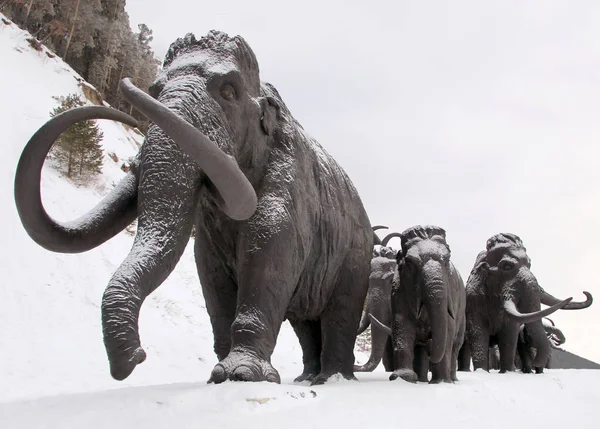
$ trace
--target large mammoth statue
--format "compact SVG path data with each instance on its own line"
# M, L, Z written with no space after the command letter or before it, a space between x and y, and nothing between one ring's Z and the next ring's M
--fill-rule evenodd
M369 279L369 285L362 318L359 326L358 335L364 332L371 322L370 314L386 325L391 326L391 301L392 281L397 268L396 257L397 252L387 246L389 239L401 235L397 233L392 233L381 239L381 247L373 249L373 257L371 261L371 271ZM375 325L371 331L371 351L368 361L362 365L354 365L354 371L362 372L371 372L378 366L382 359L386 371L392 371L392 347L390 335Z
M356 189L342 168L296 121L273 86L259 80L259 68L255 55L244 39L213 30L197 41L191 33L171 44L159 76L150 88L151 98L126 79L120 85L126 99L153 122L131 171L93 210L75 221L62 224L47 215L40 197L40 173L46 154L59 134L75 121L103 118L135 125L134 119L113 109L93 106L68 111L51 119L30 139L20 159L15 180L15 198L21 221L31 238L48 250L67 253L83 252L102 244L138 218L137 233L130 253L108 283L102 302L103 337L113 378L124 380L146 358L138 332L138 317L143 300L165 280L177 264L195 226L195 254L199 276L214 334L214 349L219 360L208 381L218 383L229 380L281 382L270 360L282 322L287 318L298 336L303 353L304 372L297 380L312 380L313 385L323 383L336 372L353 379L353 348L368 286L369 266L374 239L369 220Z
M393 372L390 376L390 381L399 378L410 382L427 381L428 371L431 367L432 377L430 383L451 382L457 381L456 370L457 355L463 343L465 328L465 290L462 278L450 260L450 249L447 243L445 230L436 226L415 226L404 231L401 235L402 248L397 257L398 268L394 281L391 298L392 314Z
M520 238L514 234L502 233L492 237L487 241L486 250L479 254L467 282L467 305L466 309L467 325L466 345L461 351L459 369L469 371L471 357L474 369L489 370L489 347L498 344L500 356L500 372L513 371L520 325L524 324L532 346L538 351L532 365L540 367L546 364L551 349L541 319L559 309L578 309L588 307L592 302L592 295L584 291L587 299L581 303L571 303L572 298L560 301L542 289L530 269L531 261ZM551 306L541 311L541 304Z

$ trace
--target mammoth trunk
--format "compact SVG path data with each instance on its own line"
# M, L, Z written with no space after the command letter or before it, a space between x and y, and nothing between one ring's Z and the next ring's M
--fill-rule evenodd
M430 298L425 301L425 306L428 313L431 326L431 340L432 338L431 355L430 360L434 363L439 363L442 359L446 350L448 323L447 298L438 295Z
M382 323L378 321L372 324L371 335L371 352L368 360L364 365L358 366L354 366L354 371L361 372L370 372L374 371L381 361L383 356L390 333L381 327ZM386 320L384 325L390 323ZM366 317L367 321L370 319ZM366 312L365 316L367 316Z
M434 363L439 363L442 359L445 353L448 333L448 298L440 264L431 261L424 266L424 280L423 301L428 314L431 328L431 337L432 341L430 361Z
M16 207L21 221L26 231L33 240L47 250L64 253L77 253L89 250L105 242L121 231L137 217L137 188L138 178L134 167L121 181L118 186L89 212L74 221L68 222L60 222L50 217L44 207L41 197L41 170L47 155L56 139L73 124L81 121L93 119L108 119L118 121L134 127L138 124L132 117L116 110L102 106L84 106L68 110L52 118L35 133L26 145L20 158L15 176L14 190ZM133 163L137 165L137 160Z
M138 319L141 306L145 298L163 282L172 271L182 254L190 238L194 210L197 198L198 168L155 126L151 126L146 142L142 149L138 205L139 217L137 233L130 253L111 279L102 299L102 319L104 340L110 364L111 375L118 380L126 378L145 357L138 334Z

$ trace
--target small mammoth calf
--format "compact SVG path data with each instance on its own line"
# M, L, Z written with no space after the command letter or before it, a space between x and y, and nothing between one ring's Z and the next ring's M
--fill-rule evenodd
M451 382L457 381L456 373L458 353L463 343L465 328L465 310L466 300L464 283L460 275L450 261L451 252L446 240L445 230L435 226L415 226L401 233L401 250L397 256L398 267L394 279L391 298L392 312L393 372L390 376L390 381L399 378L409 382L427 381L427 374L431 363L432 378L430 383Z
M517 355L515 359L515 365L524 373L532 373L534 369L536 374L543 373L544 368L551 368L552 350L557 348L565 342L566 338L560 329L556 327L553 321L545 317L542 321L550 347L550 351L546 360L546 364L536 366L532 365L537 355L537 350L534 345L533 339L525 325L521 326L517 346Z
M359 326L358 335L365 331L371 322L371 315L386 325L391 324L391 295L393 278L397 268L396 257L397 251L386 246L391 237L400 236L395 232L388 235L381 241L381 245L373 249L373 257L371 261L371 271L369 279L369 287L364 307L364 312ZM371 351L368 361L362 365L354 365L354 372L371 372L378 366L382 359L385 370L389 372L393 371L392 364L392 349L391 338L385 330L379 329L375 326L371 331Z

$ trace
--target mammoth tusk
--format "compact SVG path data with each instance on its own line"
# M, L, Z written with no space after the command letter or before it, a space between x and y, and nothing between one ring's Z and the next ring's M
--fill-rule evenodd
M381 245L382 243L380 239L375 232L376 231L380 229L388 229L388 227L383 225L375 225L377 226L372 226L373 235L374 241L374 245Z
M376 326L391 336L392 334L391 328L390 328L381 322L374 316L370 313L368 313L369 318L371 319L372 325L372 326Z
M372 226L372 230L375 231L379 230L380 229L388 229L388 227L383 225L375 225L377 226Z
M28 141L20 157L15 176L14 189L15 202L20 219L28 235L38 244L49 251L65 253L78 253L87 251L100 245L119 233L137 217L137 176L131 171L120 181L116 188L112 191L88 213L73 221L64 223L58 222L50 217L43 206L40 189L42 168L46 157L56 139L70 126L76 122L94 119L107 119L117 121L134 127L138 125L136 120L130 116L115 109L103 106L84 106L68 110L50 119Z
M562 308L564 310L571 310L584 309L590 307L593 302L592 294L584 290L583 293L586 297L586 301L582 302L572 302ZM541 291L541 300L542 304L552 306L561 301L540 287Z
M528 323L539 320L548 315L553 313L561 308L572 300L572 298L569 298L546 309L530 313L521 313L517 308L513 300L512 299L504 301L503 306L508 316L512 319L520 323Z
M395 237L397 237L401 238L401 234L399 233L393 232L395 233L391 233L385 236L381 242L382 247L383 246L387 246L389 240Z
M257 197L253 187L241 170L234 158L221 151L216 144L180 116L133 85L128 77L120 81L120 87L126 100L158 126L186 153L195 161L213 183L220 194L223 211L234 220L246 220L255 212L257 205Z

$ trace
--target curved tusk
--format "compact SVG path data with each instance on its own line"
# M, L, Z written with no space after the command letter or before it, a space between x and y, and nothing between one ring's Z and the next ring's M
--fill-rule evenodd
M521 313L517 308L513 300L508 300L504 301L503 306L508 316L512 319L520 323L528 323L539 320L548 315L551 314L560 309L570 302L573 298L569 298L546 309L530 313Z
M381 240L381 245L385 247L392 238L396 237L401 238L401 234L399 233L394 232L387 235Z
M377 225L372 227L374 241L374 245L381 245L381 241L377 234L374 232L380 229L388 229L388 227L383 225Z
M246 220L255 212L257 205L257 197L253 187L241 170L234 158L221 151L216 144L209 139L184 119L176 114L166 106L157 101L133 85L128 77L120 81L120 87L126 100L130 103L159 127L186 153L194 160L214 184L222 199L221 203L223 211L234 220Z
M572 302L561 309L566 310L574 310L583 309L587 308L591 306L593 302L592 294L584 290L583 293L586 297L586 301L582 302ZM542 304L552 306L561 301L540 287L541 291L541 300Z
M388 227L383 225L375 225L377 226L372 226L372 230L375 231L379 230L380 229L388 229Z
M53 117L42 126L31 138L26 145L20 157L15 176L14 191L15 202L20 219L27 233L37 244L50 251L65 253L74 253L85 252L105 242L121 231L137 217L137 177L133 172L128 173L110 193L90 211L74 221L62 223L51 218L46 211L42 202L40 186L43 163L55 140L71 125L80 121L95 119L105 119L114 120L134 127L138 125L136 120L130 116L115 109L103 106L84 106L71 109Z
M392 334L391 328L390 328L381 322L374 316L370 313L368 313L368 315L371 320L372 326L376 326L391 336Z

